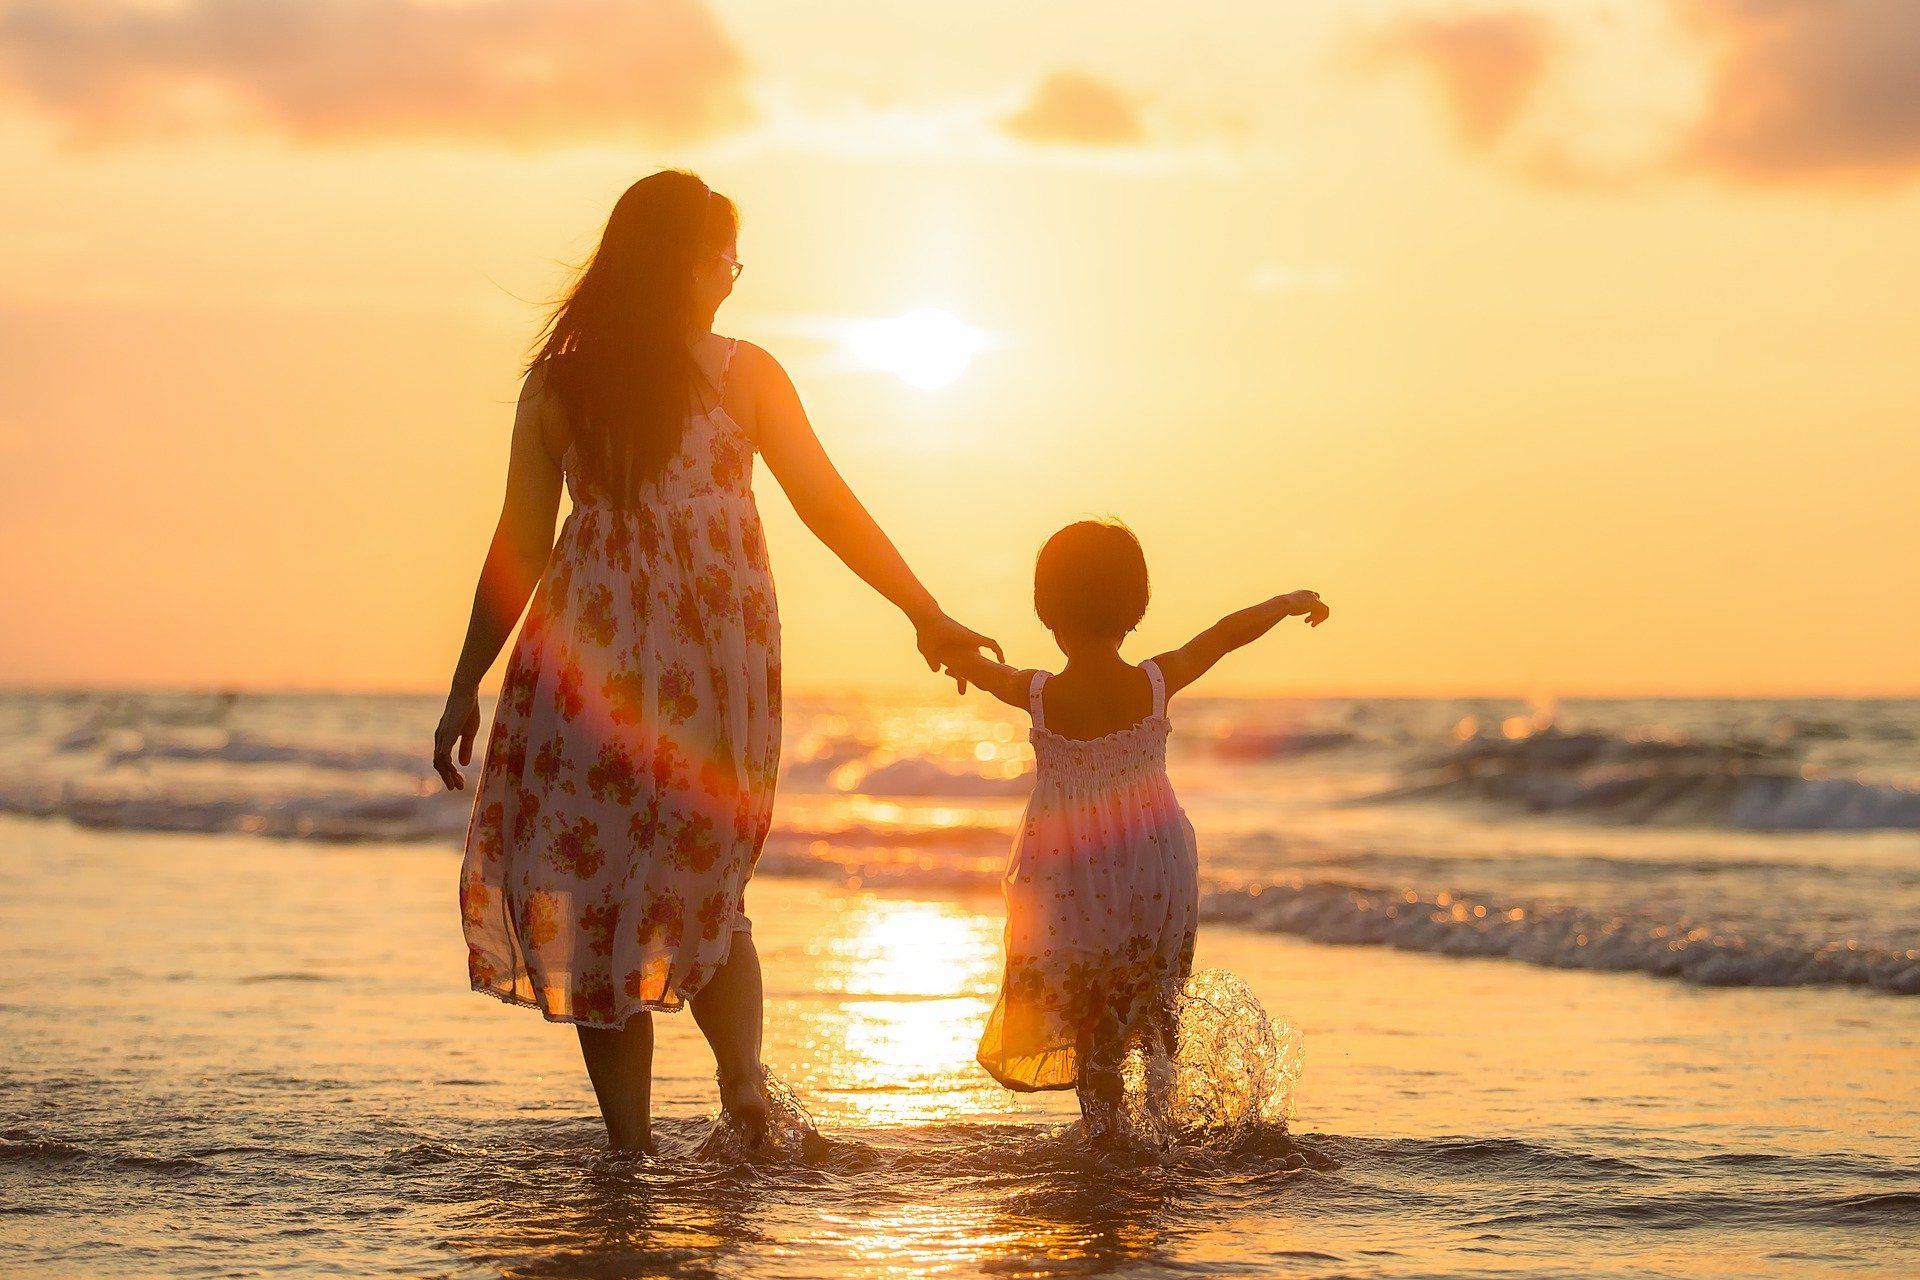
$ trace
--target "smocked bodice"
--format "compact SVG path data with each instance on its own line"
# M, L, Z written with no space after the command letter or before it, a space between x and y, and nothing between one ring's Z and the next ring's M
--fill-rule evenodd
M1094 739L1071 739L1036 725L1028 735L1035 751L1036 785L1074 789L1104 789L1133 780L1151 780L1165 775L1167 744L1171 726L1164 714L1153 714L1126 729Z

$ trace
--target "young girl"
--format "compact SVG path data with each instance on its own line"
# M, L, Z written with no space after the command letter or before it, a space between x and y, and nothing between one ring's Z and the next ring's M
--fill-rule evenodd
M1228 652L1249 644L1288 616L1302 615L1317 627L1330 613L1314 591L1296 591L1231 614L1180 648L1134 666L1120 656L1120 646L1146 612L1149 576L1138 540L1120 524L1083 521L1059 531L1042 547L1035 570L1034 606L1068 660L1060 674L1016 669L976 654L953 660L948 672L1031 714L1037 777L1003 883L1008 911L1005 982L980 1044L978 1060L1001 1084L1018 1091L1076 1088L1088 1137L1099 1143L1115 1138L1124 1099L1121 1068L1132 1045L1174 1053L1175 1002L1189 974L1196 932L1198 888L1195 836L1166 775L1167 700L1209 670Z

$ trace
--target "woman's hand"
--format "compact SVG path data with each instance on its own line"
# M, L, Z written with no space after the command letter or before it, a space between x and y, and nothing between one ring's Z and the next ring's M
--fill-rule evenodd
M1317 592L1303 589L1289 593L1282 598L1286 603L1286 616L1303 616L1307 619L1308 625L1316 627L1330 617L1330 609L1321 600Z
M938 671L950 658L959 653L977 654L982 648L991 650L998 661L1004 662L1004 653L997 641L974 631L942 613L936 613L916 626L916 645L931 670ZM961 694L966 691L967 681L955 674L956 687Z
M474 741L479 729L480 717L477 690L456 687L449 692L444 711L434 734L433 749L433 765L448 790L464 790L463 776L453 762L454 749L458 744L460 765L470 765Z

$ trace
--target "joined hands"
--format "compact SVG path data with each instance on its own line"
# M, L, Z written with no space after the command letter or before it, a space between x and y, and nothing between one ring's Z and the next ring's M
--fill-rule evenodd
M957 691L963 694L967 688L967 680L953 671L950 664L961 655L975 656L983 649L992 651L997 661L1004 662L1004 653L998 642L967 627L943 613L937 613L916 626L916 646L932 672L947 668L946 674L955 679Z

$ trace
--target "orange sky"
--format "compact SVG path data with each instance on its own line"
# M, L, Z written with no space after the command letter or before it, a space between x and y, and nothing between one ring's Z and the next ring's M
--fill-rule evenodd
M1336 608L1328 628L1287 632L1227 662L1216 689L1285 692L1918 692L1920 390L1920 12L1898 3L1751 6L1741 1L1216 4L1203 16L1139 4L651 3L599 0L275 4L241 41L207 0L102 0L80 24L58 3L0 19L0 663L5 682L439 688L448 675L499 496L518 362L550 297L628 182L663 162L692 166L742 203L744 279L720 326L769 347L793 369L829 449L944 604L1034 665L1054 660L1026 602L1032 553L1050 530L1085 513L1119 514L1141 533L1156 580L1140 656L1270 592L1311 585ZM918 678L903 625L806 536L763 473L793 685L898 685ZM920 389L847 357L851 325L928 306L945 310L992 341L950 386Z

